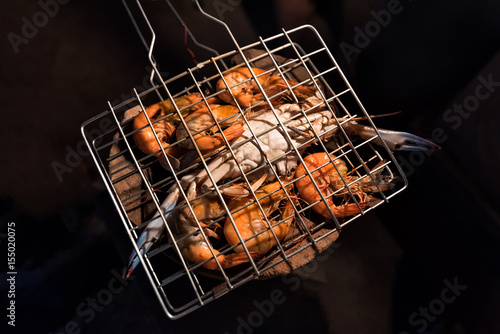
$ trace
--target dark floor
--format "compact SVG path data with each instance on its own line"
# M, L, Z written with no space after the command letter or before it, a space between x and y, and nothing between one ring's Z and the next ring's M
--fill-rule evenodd
M266 1L203 1L205 8L227 21L241 45L255 41L258 35L278 34L280 25L289 28L309 21L318 28L371 114L404 110L392 119L377 119L378 126L408 131L436 140L443 150L428 156L421 154L398 154L411 185L402 194L345 229L335 250L315 268L297 273L299 285L281 278L263 282L251 282L182 319L171 321L163 314L142 269L127 283L116 278L128 255L129 245L122 225L84 147L79 128L84 121L107 109L107 101L121 101L131 96L133 87L147 86L148 62L146 51L119 1L73 1L66 3L17 1L2 5L2 95L5 108L0 134L2 144L0 222L0 254L7 254L7 222L16 223L16 327L6 326L9 332L26 333L265 333L277 332L348 333L500 333L500 213L497 206L500 181L497 173L500 157L498 128L500 99L499 4L493 1L441 1L435 2L358 0L332 1L275 1L277 11ZM175 34L177 22L167 20L157 39L167 45L158 56L161 72L174 74L193 64L183 44L183 35ZM232 48L227 40L204 24L191 23L190 27L200 40L209 41L218 49ZM390 21L364 45L359 34L387 10L392 10ZM255 317L256 305L268 299L276 289L282 292L283 303L275 304L270 316ZM0 283L3 313L8 305L7 275L3 269ZM193 22L193 7L186 1L178 5L182 14ZM7 256L1 255L1 263L6 269ZM2 328L9 319L1 316ZM158 10L156 20L164 14Z

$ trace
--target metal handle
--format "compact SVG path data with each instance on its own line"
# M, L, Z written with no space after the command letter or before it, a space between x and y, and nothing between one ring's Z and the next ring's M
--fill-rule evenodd
M153 54L156 42L156 33L142 5L140 0L135 0L140 13L151 34L150 41L146 38L144 33L141 29L131 9L126 0L121 0L140 38L148 52L148 59L152 66L152 68L149 80L153 87L155 86L154 80L155 76L161 81L163 80L157 67L157 62ZM216 56L220 54L214 49L198 41L186 24L176 9L169 0L164 0L169 7L183 28L186 34L196 46L208 51ZM198 2L199 1L195 1L202 13L218 23L225 25L226 24L204 12ZM236 44L236 41L230 32L229 28L226 26L231 36ZM157 93L159 95L158 90Z

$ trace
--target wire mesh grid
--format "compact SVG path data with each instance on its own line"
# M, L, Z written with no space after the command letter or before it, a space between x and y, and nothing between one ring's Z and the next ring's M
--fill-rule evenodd
M288 272L310 261L334 241L342 227L387 201L406 187L406 179L395 159L319 34L312 26L305 25L242 47L235 42L235 49L202 62L173 77L162 78L149 48L154 71L160 83L122 103L109 106L109 110L82 124L82 133L135 249L139 253L141 235L150 223L161 220L163 232L152 248L139 258L166 314L172 319L179 318L253 279L270 277ZM372 137L362 139L349 129L360 118L374 129ZM236 69L247 69L250 76L235 83L227 75ZM317 47L304 49L294 41L298 34L316 42ZM164 201L174 191L178 192L175 209L165 210ZM201 110L211 121L193 125L193 114ZM302 86L314 90L314 98L306 98L298 93ZM259 160L244 160L251 147L259 152ZM277 91L269 87L270 77L286 85ZM206 138L213 144L215 136L218 142L216 149L207 149L201 144ZM233 113L219 117L217 108L223 105ZM240 98L251 95L251 106L243 106ZM228 129L235 125L241 127L235 139ZM172 137L164 135L170 125L176 128ZM238 90L244 85L254 87L255 91ZM324 157L313 165L308 158L314 157ZM218 99L224 94L231 98L227 103ZM284 112L285 106L292 108L294 112ZM221 173L226 168L232 172Z

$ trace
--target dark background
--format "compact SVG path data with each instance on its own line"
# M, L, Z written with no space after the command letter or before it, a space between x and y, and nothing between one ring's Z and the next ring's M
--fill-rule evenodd
M84 147L80 131L81 123L107 109L107 101L121 102L132 95L132 87L145 88L149 65L147 53L120 1L73 1L59 5L49 19L33 31L23 27L43 9L38 2L20 1L1 4L1 90L3 105L1 128L1 254L6 254L6 223L16 222L16 332L50 333L73 332L160 333L237 332L240 319L246 319L256 309L252 302L268 299L274 288L283 291L287 300L251 332L378 333L500 333L497 317L500 310L499 254L500 221L498 208L499 116L499 86L492 86L492 94L457 123L444 119L445 111L475 95L480 76L500 83L499 25L500 5L497 1L401 1L402 12L392 16L390 23L349 59L341 49L342 42L355 47L357 28L364 32L366 24L374 20L371 10L378 12L387 8L386 0L309 1L202 1L204 8L228 23L241 45L308 22L318 28L370 114L403 111L400 115L376 121L380 127L404 130L432 139L434 129L442 128L446 139L440 143L442 150L416 162L409 176L410 187L391 201L345 229L333 254L293 291L282 279L250 283L182 319L171 322L162 312L142 271L93 316L76 313L82 303L88 305L122 268L131 246L104 187ZM159 7L154 16L160 23L157 60L163 73L175 74L194 64L184 45L184 34L177 21L162 18L170 13L163 3L149 3ZM201 19L189 1L174 2L197 38L222 52L233 48L227 36L211 23ZM424 326L411 324L408 318L440 297L446 280L466 286L457 299ZM2 302L7 299L6 276L2 273ZM25 39L16 46L12 45L12 32ZM412 161L411 154L398 154L400 159ZM192 46L196 56L203 60L203 52ZM2 268L6 267L6 256L1 255ZM63 173L54 168L68 166ZM8 321L2 314L2 326Z

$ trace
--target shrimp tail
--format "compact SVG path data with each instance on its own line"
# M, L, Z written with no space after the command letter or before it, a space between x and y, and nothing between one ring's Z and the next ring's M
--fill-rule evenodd
M251 251L249 253L250 257L248 257L246 253L233 253L226 255L213 248L212 250L217 260L215 260L209 247L204 243L191 244L184 252L183 255L189 260L196 263L201 263L206 261L202 266L211 270L220 270L219 266L224 269L231 268L238 265L249 262L251 257L254 261L259 255L259 253Z
M362 202L354 203L349 203L337 206L333 205L333 203L330 203L330 207L335 216L340 217L347 217L356 215L362 213L366 209L376 207L384 201L369 195L366 195L364 200ZM324 216L327 217L326 211L324 213L320 213Z
M362 212L362 210L363 210L369 206L368 203L348 203L349 204L339 205L341 206L329 205L332 210L332 211L336 217L347 217L356 215ZM328 214L325 212L323 215L326 217Z
M250 256L249 258L245 252L237 253L232 253L228 255L225 256L223 262L222 260L221 266L225 269L233 267L250 261L250 257L253 261L254 260L258 258L260 254L257 252L253 251L249 251Z
M370 171L371 177L366 176L360 180L359 185L362 192L366 193L370 193L383 192L393 189L395 185L392 181L394 180L394 177L382 174L383 169L375 170L387 162L383 159L372 169L377 171L371 173Z
M241 136L245 131L244 127L243 126L243 121L234 124L227 128L228 129L223 130L224 135L228 141L232 140Z

